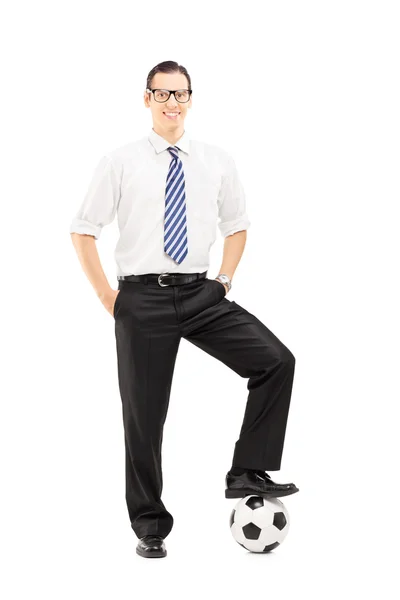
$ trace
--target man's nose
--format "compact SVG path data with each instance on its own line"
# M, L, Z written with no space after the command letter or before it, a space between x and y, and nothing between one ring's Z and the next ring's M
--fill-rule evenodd
M173 94L171 94L169 99L168 99L167 103L166 103L168 107L172 107L176 108L178 105L178 103L175 98Z

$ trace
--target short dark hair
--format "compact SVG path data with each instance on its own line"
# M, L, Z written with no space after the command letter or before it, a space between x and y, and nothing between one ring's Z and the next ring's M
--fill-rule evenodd
M152 81L155 74L159 72L166 73L173 73L178 72L183 74L186 76L188 83L188 89L191 90L191 79L185 67L181 65L174 61L165 61L152 68L147 77L146 89L151 89L152 85Z

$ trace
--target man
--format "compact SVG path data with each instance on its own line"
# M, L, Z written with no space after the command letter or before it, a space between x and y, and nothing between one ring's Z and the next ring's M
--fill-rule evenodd
M162 502L161 447L174 367L180 341L183 337L248 379L248 398L240 436L236 444L231 468L226 477L226 498L239 498L254 493L276 497L295 493L299 489L293 484L279 484L272 481L266 470L279 470L280 466L295 367L294 356L263 323L236 302L227 300L233 276L243 252L250 222L246 213L245 197L233 159L222 148L191 139L183 125L192 101L191 79L185 68L169 60L154 67L148 75L144 103L151 110L153 126L148 136L112 151L100 160L83 203L71 224L70 232L81 263L99 298L115 321L119 388L122 401L126 456L126 499L131 526L139 539L136 550L143 557L166 557L165 538L173 527L173 518ZM120 234L115 253L117 266L118 291L111 288L103 272L95 244L103 227L111 222L117 215ZM219 274L215 279L207 278L210 246L215 242L217 217L224 242L223 259Z

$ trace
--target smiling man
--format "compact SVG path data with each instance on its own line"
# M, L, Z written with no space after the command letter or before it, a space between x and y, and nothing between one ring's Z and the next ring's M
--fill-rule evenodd
M184 126L192 101L191 79L185 67L168 60L153 68L147 76L144 104L151 112L152 128L148 135L103 155L96 168L85 197L70 226L70 233L81 264L98 297L114 320L115 328L119 386L122 403L126 456L126 500L131 526L138 538L137 553L145 557L166 557L165 539L173 527L173 518L161 499L162 487L161 448L175 363L180 341L184 338L226 365L248 381L248 395L242 427L234 449L232 465L225 478L225 498L239 498L250 494L277 497L295 493L299 489L292 483L284 484L274 483L266 471L280 468L295 367L294 355L262 322L240 305L226 297L232 286L233 276L243 253L250 221L246 212L245 196L233 158L222 148L192 138ZM104 274L95 243L104 227L116 217L120 235L115 251L118 290L112 289ZM224 239L222 263L216 278L208 278L209 252L216 239L216 225ZM190 479L194 487L201 486L202 475L191 474ZM184 473L181 482L186 486L188 474ZM193 386L198 375L193 371Z

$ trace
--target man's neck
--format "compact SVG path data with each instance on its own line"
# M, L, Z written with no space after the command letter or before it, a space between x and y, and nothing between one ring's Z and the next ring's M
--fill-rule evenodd
M178 140L182 137L184 133L184 129L183 127L173 132L165 130L160 130L157 128L153 127L153 129L156 133L162 137L172 145L175 145Z

